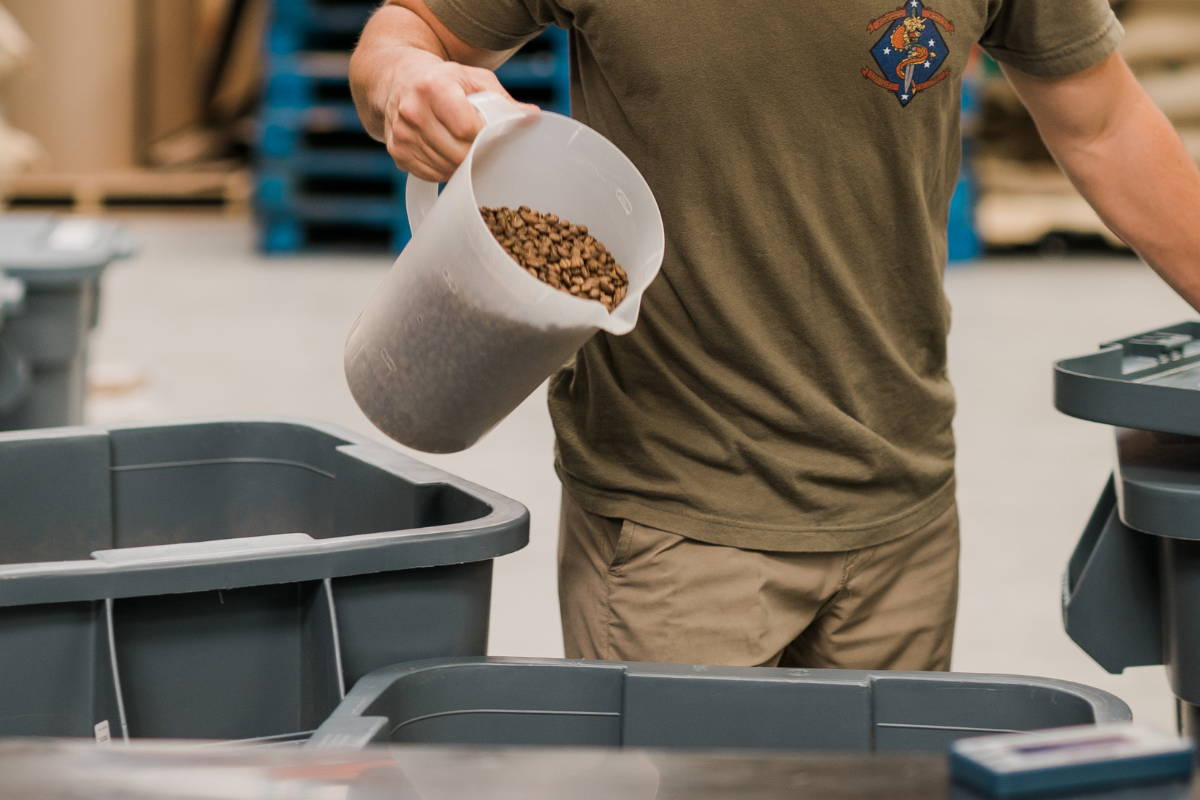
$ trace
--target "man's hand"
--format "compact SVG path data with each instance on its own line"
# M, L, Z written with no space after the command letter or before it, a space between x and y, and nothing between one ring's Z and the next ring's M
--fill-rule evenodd
M446 181L461 162L483 123L477 111L469 102L466 95L479 91L492 91L510 97L491 71L516 51L496 52L472 47L450 32L428 9L422 0L393 0L377 11L365 28L350 63L351 88L359 114L369 134L384 143L399 168L428 181ZM537 106L518 103L531 114L537 113Z
M1140 254L1187 302L1200 311L1200 171L1170 123L1141 88L1121 55L1114 54L1094 68L1063 78L1038 78L1006 66L1004 71L1033 117L1044 141L1060 166L1109 227Z

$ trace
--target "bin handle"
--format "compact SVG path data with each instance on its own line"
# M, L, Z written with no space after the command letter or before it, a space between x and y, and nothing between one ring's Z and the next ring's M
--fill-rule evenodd
M474 93L467 96L467 100L477 109L486 127L510 120L529 116L529 112L498 93L487 91ZM418 178L410 174L406 178L406 210L409 224L410 234L415 232L431 208L438 197L438 184Z
M286 533L253 537L244 537L188 543L180 543L93 551L90 556L95 560L114 565L168 561L175 561L192 557L243 555L315 543L314 539L306 533Z
M10 312L22 310L26 292L25 284L18 279L6 277L0 270L0 308Z

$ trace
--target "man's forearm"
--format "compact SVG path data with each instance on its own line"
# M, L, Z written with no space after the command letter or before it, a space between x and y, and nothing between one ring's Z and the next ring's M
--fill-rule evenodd
M1194 307L1200 309L1200 172L1174 129L1164 115L1142 93L1142 99L1089 146L1064 149L1060 156L1064 169L1105 222L1132 247Z
M443 61L449 57L434 30L417 13L397 5L389 4L382 7L374 14L365 27L350 62L349 78L352 95L359 115L367 132L378 141L383 139L386 98L393 88L387 82L399 79L405 74L416 74L423 63Z
M1064 171L1105 222L1194 307L1200 310L1200 172L1177 133L1129 72L1123 60L1101 67L1098 75L1086 76L1055 89L1051 95L1029 103L1045 142ZM1051 102L1086 111L1075 115L1042 107ZM1017 87L1024 99L1030 94L1027 85Z

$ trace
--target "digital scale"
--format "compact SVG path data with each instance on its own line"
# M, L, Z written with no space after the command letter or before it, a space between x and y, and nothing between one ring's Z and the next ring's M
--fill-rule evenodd
M1187 777L1193 769L1194 748L1189 740L1145 729L1129 723L1111 723L962 739L952 744L950 759L951 773L955 780L994 797L1029 797L1137 783L1163 782Z

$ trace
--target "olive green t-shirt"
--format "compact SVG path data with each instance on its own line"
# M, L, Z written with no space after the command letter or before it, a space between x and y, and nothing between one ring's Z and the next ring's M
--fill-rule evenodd
M512 49L553 23L571 31L572 115L616 143L644 174L661 208L668 243L661 273L644 297L639 325L625 337L598 334L552 382L550 404L557 435L557 469L573 499L592 513L632 520L699 540L753 549L796 551L850 550L897 538L934 519L954 501L953 395L946 369L950 314L943 290L948 205L960 165L960 83L972 46L979 42L997 59L1036 76L1062 76L1095 65L1115 48L1122 31L1105 0L795 0L661 2L657 0L426 0L433 12L464 41L490 50Z

